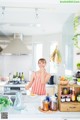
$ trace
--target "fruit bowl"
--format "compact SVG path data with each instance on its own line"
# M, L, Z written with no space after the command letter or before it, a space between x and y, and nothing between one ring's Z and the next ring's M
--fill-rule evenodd
M65 81L61 80L60 81L60 85L67 85L68 84L68 80L63 80Z
M67 85L68 83L68 81L65 76L61 76L60 79L60 85Z

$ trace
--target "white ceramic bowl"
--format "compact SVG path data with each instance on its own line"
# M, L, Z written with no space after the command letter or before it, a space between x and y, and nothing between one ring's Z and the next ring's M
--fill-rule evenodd
M68 82L70 83L69 84L71 85L75 83L73 80Z

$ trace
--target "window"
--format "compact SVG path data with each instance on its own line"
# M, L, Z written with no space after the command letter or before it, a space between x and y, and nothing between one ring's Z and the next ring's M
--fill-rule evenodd
M68 44L66 44L65 49L65 75L72 75L73 63L73 48L71 47L74 47Z

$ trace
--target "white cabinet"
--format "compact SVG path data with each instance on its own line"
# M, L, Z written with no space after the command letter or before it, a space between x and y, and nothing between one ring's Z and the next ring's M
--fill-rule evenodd
M55 85L48 85L47 83L46 88L46 93L48 93L50 95L54 95L55 91Z
M0 93L3 93L4 91L4 87L0 86Z
M4 87L7 82L8 81L0 81L0 93L4 92Z

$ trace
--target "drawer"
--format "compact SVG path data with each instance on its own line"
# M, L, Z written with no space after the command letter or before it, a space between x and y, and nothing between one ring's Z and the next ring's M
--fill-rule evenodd
M67 112L79 112L80 110L80 103L76 102L75 103L71 102L69 103L61 103L60 106L60 111Z

